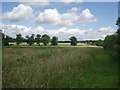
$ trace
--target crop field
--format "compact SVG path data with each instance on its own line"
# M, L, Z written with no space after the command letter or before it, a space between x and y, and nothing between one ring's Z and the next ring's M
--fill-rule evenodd
M90 47L78 47L80 48L72 47L58 47L54 48L52 47L48 47L34 48L36 47L28 48L16 48L12 47L6 48L8 47L3 47L3 75L2 80L3 88L117 88L118 86L118 75L117 62L114 58L114 57L111 53L111 52L103 50L102 48Z
M66 47L70 46L70 43L58 43L58 46L68 46ZM83 43L77 43L77 46L86 46L91 44ZM25 42L24 42L19 45L27 45L27 46L29 45ZM14 42L9 43L15 45L17 44ZM48 43L47 46L50 46L51 44L52 43ZM32 45L37 46L37 44L35 43ZM41 46L43 46L43 43L40 43Z

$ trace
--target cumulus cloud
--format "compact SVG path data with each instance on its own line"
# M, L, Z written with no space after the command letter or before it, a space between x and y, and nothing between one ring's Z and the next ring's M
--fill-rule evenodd
M79 20L82 22L96 22L97 21L96 17L95 19L93 13L92 15L89 9L84 9L86 10L83 10L79 17Z
M12 11L4 13L3 15L3 19L6 19L10 21L15 22L21 21L29 18L34 15L31 13L33 13L33 9L29 6L27 6L23 4L19 4L18 6L13 8Z
M54 35L58 37L60 41L61 40L70 40L68 39L72 36L76 36L78 40L93 40L104 39L106 35L110 35L115 33L117 31L114 29L109 27L105 27L98 29L100 30L95 30L91 29L85 30L78 28L70 28L64 27L54 30L49 30L39 26L40 27L33 28L20 25L2 25L2 29L4 32L6 34L12 37L16 37L16 34L21 33L23 36L24 37L27 35L36 34L34 35L38 34L42 34L40 35L46 34L50 35L50 37L54 36ZM105 32L103 29L103 28L108 31ZM105 29L108 28L109 28L109 30Z
M33 15L33 10L34 12L33 8L27 5L23 4L19 4L18 6L13 8L12 11L4 13L3 13L2 17L3 15L3 19L10 20L8 21L15 22L21 21L23 20L32 18L33 20L34 18L35 23L40 24L46 24L57 25L61 26L74 25L77 21L77 23L84 22L96 22L97 20L93 14L91 13L89 9L85 9L81 11L83 12L80 14L78 14L78 11L81 9L76 7L71 8L71 11L69 12L63 13L59 13L57 9L53 8L55 9L46 9L42 12L38 13L40 14L37 13L37 17L36 14L36 12L39 12L37 10ZM40 3L31 2L33 3L24 2L27 4L38 4Z
M40 13L38 17L36 18L36 22L39 23L47 23L47 24L51 23L55 25L58 25L56 24L60 23L60 15L56 9L46 9L44 12Z
M96 22L97 21L93 14L92 15L89 9L87 9L83 10L81 14L79 15L75 12L70 12L61 14L56 10L58 9L46 9L45 11L40 13L36 19L35 18L36 23L41 24L41 23L44 24L48 23L46 24L59 25L74 25L75 22ZM73 11L77 11L79 9L77 8L72 8Z

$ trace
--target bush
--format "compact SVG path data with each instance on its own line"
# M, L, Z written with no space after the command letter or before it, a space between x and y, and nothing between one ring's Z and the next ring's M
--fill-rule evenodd
M94 43L94 44L98 46L103 46L103 41L101 40L99 40Z
M104 49L113 49L111 50L115 49L115 48L117 44L117 34L112 34L114 35L107 35L105 38L103 45Z

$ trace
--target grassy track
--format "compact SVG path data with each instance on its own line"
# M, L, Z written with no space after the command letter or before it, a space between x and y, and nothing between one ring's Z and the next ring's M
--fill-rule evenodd
M108 52L105 51L101 48L75 48L77 47L69 48L71 47L63 48L57 48L59 47L53 48L48 48L42 47L40 48L3 48L3 87L5 88L12 87L19 88L17 87L28 88L55 88L59 87L64 88L93 88L91 87L106 88L113 87L113 88L117 87L117 62L113 60L112 56L110 56Z
M82 80L84 84L83 87L86 88L109 88L107 87L111 88L115 88L117 87L118 89L118 68L117 61L114 59L116 58L107 53L112 53L107 51L101 50L93 54L93 60L91 60L91 61L86 67L83 74L82 75L81 81Z

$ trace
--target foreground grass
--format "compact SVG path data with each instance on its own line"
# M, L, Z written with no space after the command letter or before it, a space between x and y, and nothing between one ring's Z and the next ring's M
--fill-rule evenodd
M118 66L116 58L113 56L111 56L111 52L112 54L113 52L101 50L97 51L97 52L93 54L93 58L86 67L84 72L83 73L81 79L82 80L84 84L83 87L86 88L109 88L107 87L111 88L115 88L117 87L118 89Z
M13 87L18 88L20 87L25 88L58 88L56 87L65 88L93 88L91 87L106 88L113 87L113 88L117 87L117 79L118 81L117 74L117 62L115 62L109 54L109 53L100 48L78 48L72 47L74 48L3 48L3 88L15 88Z

